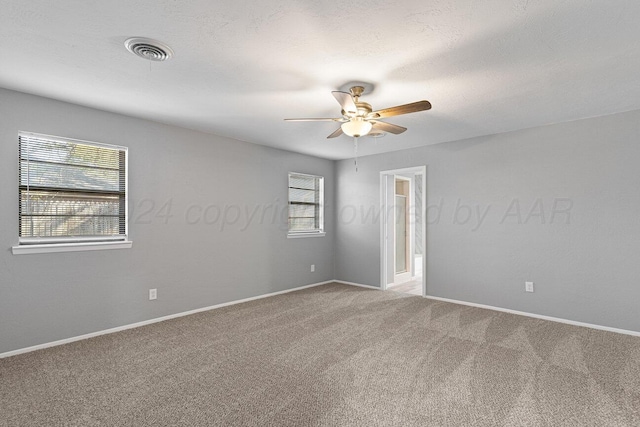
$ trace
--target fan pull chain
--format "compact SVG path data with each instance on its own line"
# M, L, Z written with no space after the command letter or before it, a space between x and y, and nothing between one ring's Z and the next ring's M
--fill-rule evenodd
M355 171L358 172L358 138L356 137L354 137L354 159Z

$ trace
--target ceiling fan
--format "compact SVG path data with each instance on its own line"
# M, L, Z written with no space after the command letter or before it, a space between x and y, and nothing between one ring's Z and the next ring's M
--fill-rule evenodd
M407 130L407 128L378 120L384 118L422 111L428 110L432 107L429 101L424 100L408 104L373 111L371 105L365 102L360 102L360 97L364 91L364 86L352 86L349 93L341 91L333 91L332 93L340 105L342 109L341 113L342 117L336 118L310 118L284 119L287 121L333 121L342 123L340 127L326 138L334 138L344 134L356 138L370 134L382 134L386 132L394 134L400 134Z

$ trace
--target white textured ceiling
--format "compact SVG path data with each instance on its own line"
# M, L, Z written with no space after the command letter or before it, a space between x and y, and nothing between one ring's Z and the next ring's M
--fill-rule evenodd
M360 155L376 153L636 109L640 109L640 0L415 0L381 1L277 0L273 1L211 0L0 0L0 86L248 141L328 158L347 158L353 155L352 142L347 136L326 140L338 124L283 122L288 117L338 117L340 109L330 92L353 80L374 83L375 91L362 97L376 109L427 99L434 105L432 110L385 120L409 128L407 132L378 139L361 138ZM152 37L172 46L176 56L166 63L153 63L134 56L124 49L123 42L130 36Z

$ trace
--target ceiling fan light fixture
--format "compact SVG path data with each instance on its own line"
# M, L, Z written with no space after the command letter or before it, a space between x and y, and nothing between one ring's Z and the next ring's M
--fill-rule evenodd
M349 120L351 121L346 122L341 125L342 131L347 135L351 137L359 137L367 135L372 129L372 124L360 117L359 117Z

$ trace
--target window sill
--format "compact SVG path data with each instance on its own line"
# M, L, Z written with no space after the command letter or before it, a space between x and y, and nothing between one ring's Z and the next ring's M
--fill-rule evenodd
M324 232L310 232L306 233L304 232L300 232L298 233L288 233L287 238L297 238L318 237L323 237L327 234Z
M127 241L105 242L90 242L68 243L43 244L23 245L13 246L12 251L13 255L19 255L43 253L65 252L86 251L102 250L127 249L132 247L132 241L128 240Z

